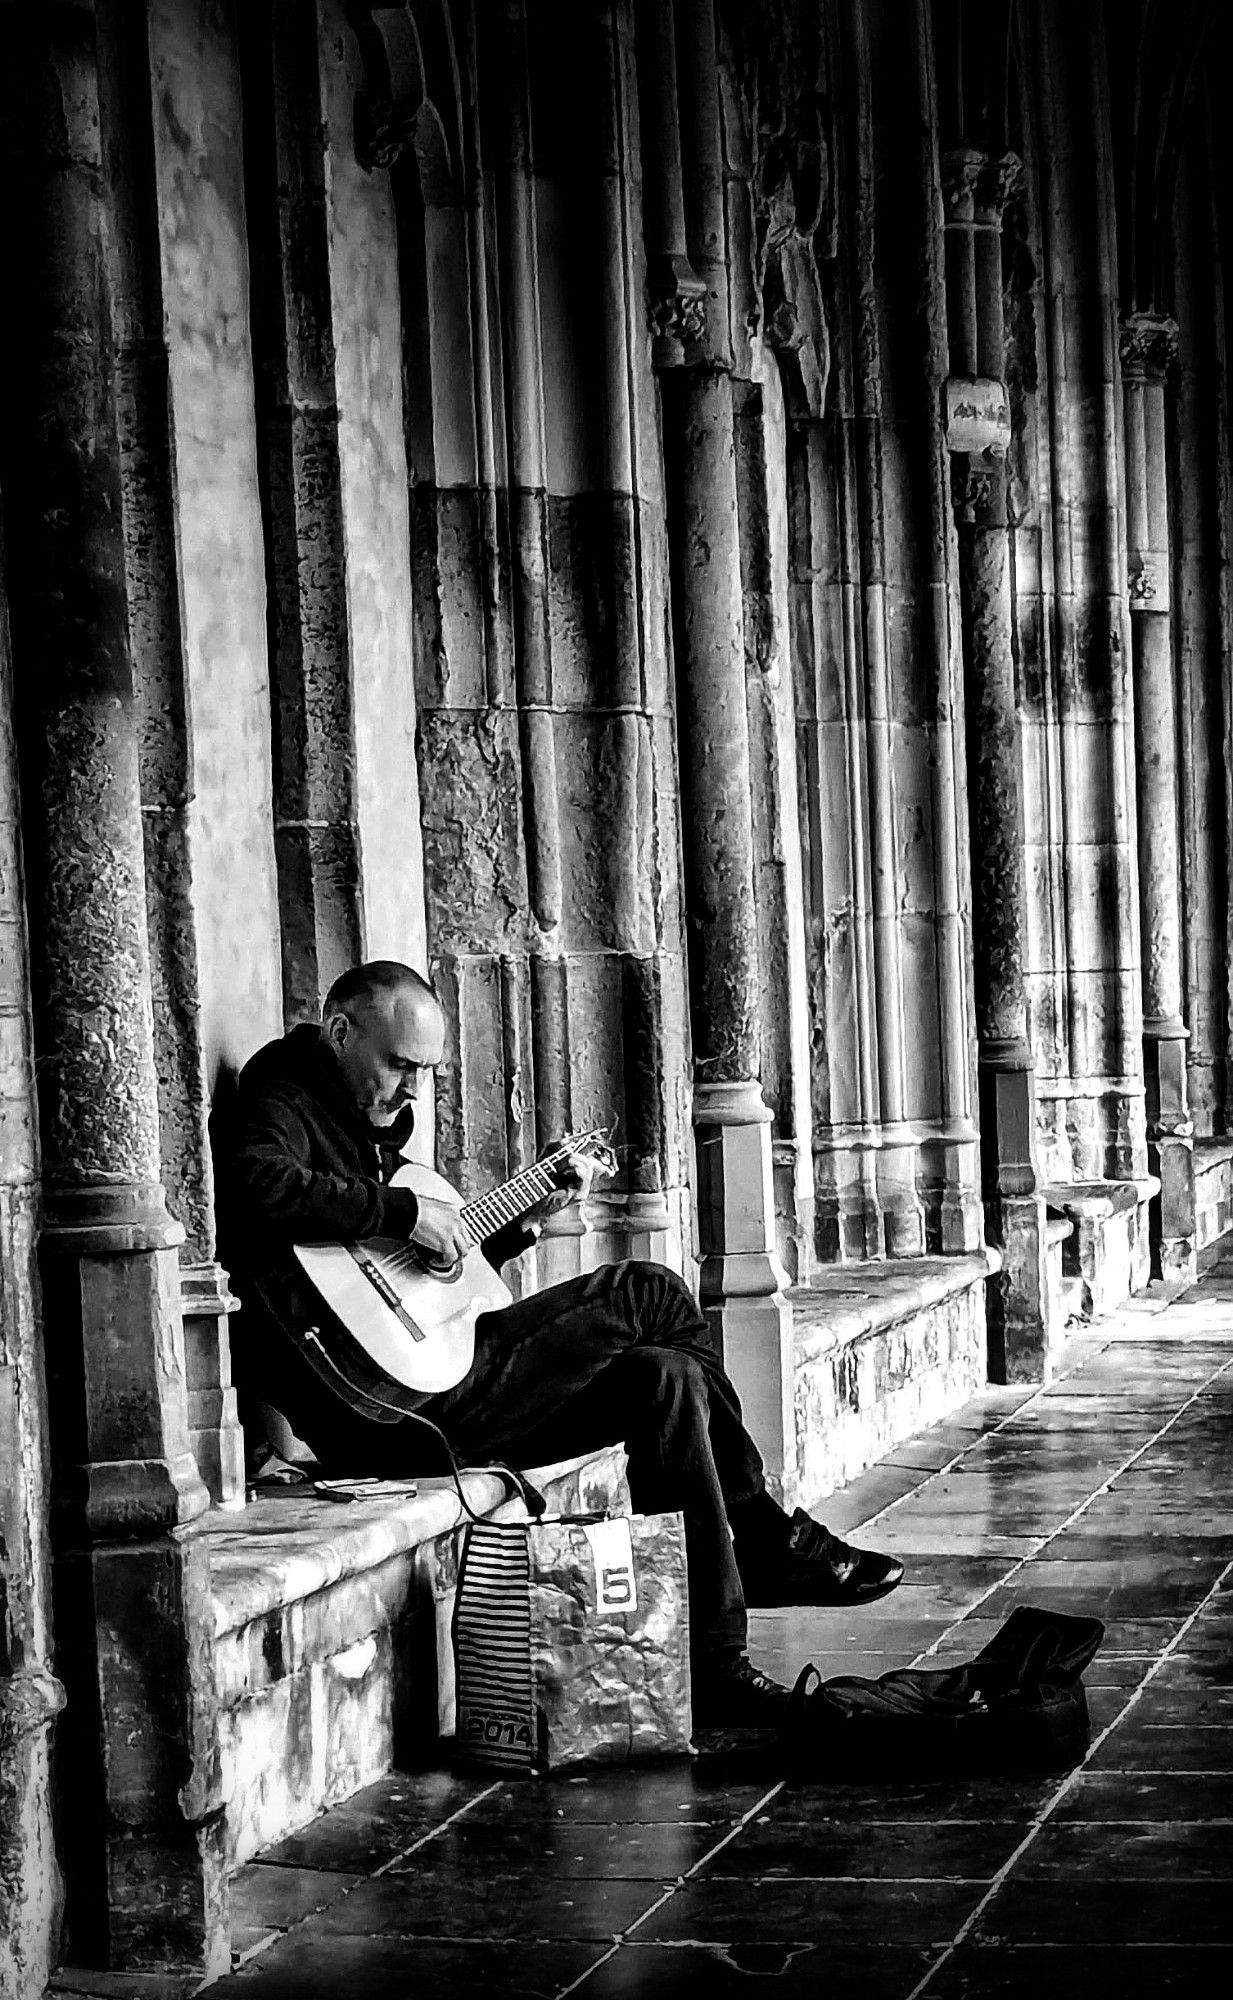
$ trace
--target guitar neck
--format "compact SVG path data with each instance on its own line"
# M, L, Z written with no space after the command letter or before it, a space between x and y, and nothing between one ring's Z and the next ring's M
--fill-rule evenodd
M524 1170L502 1185L464 1206L461 1212L462 1220L477 1243L482 1242L498 1230L519 1221L558 1186L550 1161L566 1156L563 1148L561 1153Z

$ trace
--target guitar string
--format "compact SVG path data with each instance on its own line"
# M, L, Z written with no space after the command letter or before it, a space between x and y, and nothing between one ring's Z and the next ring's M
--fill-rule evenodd
M487 1210L494 1210L499 1223L512 1223L527 1211L523 1204L511 1202L513 1190L524 1184L537 1195L553 1192L554 1182L551 1167L575 1155L592 1135L588 1135L575 1146L564 1144L506 1183L463 1206L459 1214L471 1233L473 1223L481 1223L481 1233L473 1237L477 1245L493 1232L487 1226ZM386 1254L381 1261L386 1270L401 1273L422 1268L422 1261L417 1247L409 1243L405 1248Z

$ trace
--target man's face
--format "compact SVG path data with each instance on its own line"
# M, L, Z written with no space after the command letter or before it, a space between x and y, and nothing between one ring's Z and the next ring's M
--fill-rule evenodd
M417 1096L424 1071L437 1067L444 1053L444 1018L433 996L415 987L356 1005L354 1016L334 1015L324 1027L357 1107L376 1131L389 1127Z

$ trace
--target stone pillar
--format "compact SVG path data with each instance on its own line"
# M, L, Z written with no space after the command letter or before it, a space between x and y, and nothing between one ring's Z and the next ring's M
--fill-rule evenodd
M652 286L650 304L661 384L681 776L685 904L689 957L701 1298L772 1480L781 1489L796 1477L791 1322L775 1242L771 1115L760 1089L759 969L737 488L715 29L711 0L676 0L674 25L678 88L674 108L655 68L658 41L649 34L639 59L643 123L679 114L682 195L658 186L647 201L648 269L677 273L670 314ZM666 263L672 245L654 234L659 219L683 213L690 271ZM676 171L663 132L651 147L663 173Z
M51 1672L52 1657L47 1416L37 1258L38 1154L17 765L11 727L12 690L6 610L0 573L0 1267L4 1275L4 1308L0 1316L0 1995L41 1995L57 1952L62 1883L53 1841L50 1766L52 1724L64 1701L63 1687Z
M264 483L275 760L275 836L286 1022L313 1020L334 977L365 956L350 635L325 184L316 11L251 0L238 13L244 74L246 175L258 437Z
M853 24L854 36L861 36L851 203L853 307L851 461L859 555L853 575L860 594L853 607L862 644L863 688L855 706L863 721L867 781L868 905L872 939L872 1010L875 1039L878 1113L877 1186L887 1256L918 1256L925 1248L925 1217L918 1189L919 1147L908 1115L900 865L898 853L899 797L890 632L884 470L886 438L876 225L875 148L865 23Z
M1183 1020L1182 937L1176 695L1173 651L1166 406L1167 379L1178 358L1178 329L1173 319L1154 313L1134 313L1122 322L1120 348L1125 414L1126 492L1138 806L1139 892L1143 973L1143 1051L1149 1169L1162 1183L1150 1213L1154 1273L1168 1280L1192 1280L1197 1273L1193 1126L1189 1106L1187 1059L1188 1031Z
M770 1114L759 1085L759 979L731 378L712 367L677 372L663 381L682 772L683 838L695 1083L694 1100L702 1300L773 1476L794 1467L790 1314L782 1294L783 1274L776 1255Z
M244 1450L231 1375L228 1316L237 1306L216 1258L211 1160L208 1137L209 1094L201 1038L201 996L189 821L192 779L175 523L168 360L160 272L149 49L144 17L128 9L103 41L101 78L110 188L117 222L112 283L112 315L130 642L133 665L162 1172L170 1208L185 1230L180 1266L190 1441L199 1472L214 1502L233 1509L244 1505Z
M95 12L86 5L23 13L10 34L0 116L15 217L9 254L24 304L0 335L9 376L23 385L0 446L9 551L14 664L31 889L35 1035L44 1162L44 1275L57 1513L56 1626L68 1700L58 1748L66 1786L60 1838L69 1875L70 1946L79 1959L125 1968L183 1963L215 1975L228 1964L226 1899L206 1648L204 1555L175 1533L209 1506L189 1445L176 1251L184 1232L168 1215L162 1186L127 580L111 284L115 221L107 206Z
M946 413L957 533L966 685L967 756L976 950L974 976L978 1055L978 1104L987 1234L1004 1253L1003 1271L989 1301L990 1377L1004 1381L1048 1379L1050 1368L1045 1216L1036 1177L1034 1063L1029 1040L1024 965L1026 920L1023 787L1013 643L1005 455L1011 429L1004 380L1000 234L1003 209L1022 169L1013 154L995 160L978 148L960 148L945 157L948 331L950 355Z

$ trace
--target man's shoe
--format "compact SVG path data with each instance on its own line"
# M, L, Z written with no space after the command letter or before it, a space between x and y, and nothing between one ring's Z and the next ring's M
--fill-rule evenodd
M755 1668L746 1654L741 1655L703 1670L695 1667L692 1703L694 1729L754 1729L779 1730L787 1718L790 1699L789 1690Z
M856 1550L797 1507L791 1518L786 1545L774 1554L764 1553L759 1561L750 1564L748 1574L741 1572L747 1606L763 1608L790 1605L856 1606L872 1602L893 1590L903 1578L903 1564L882 1552Z

